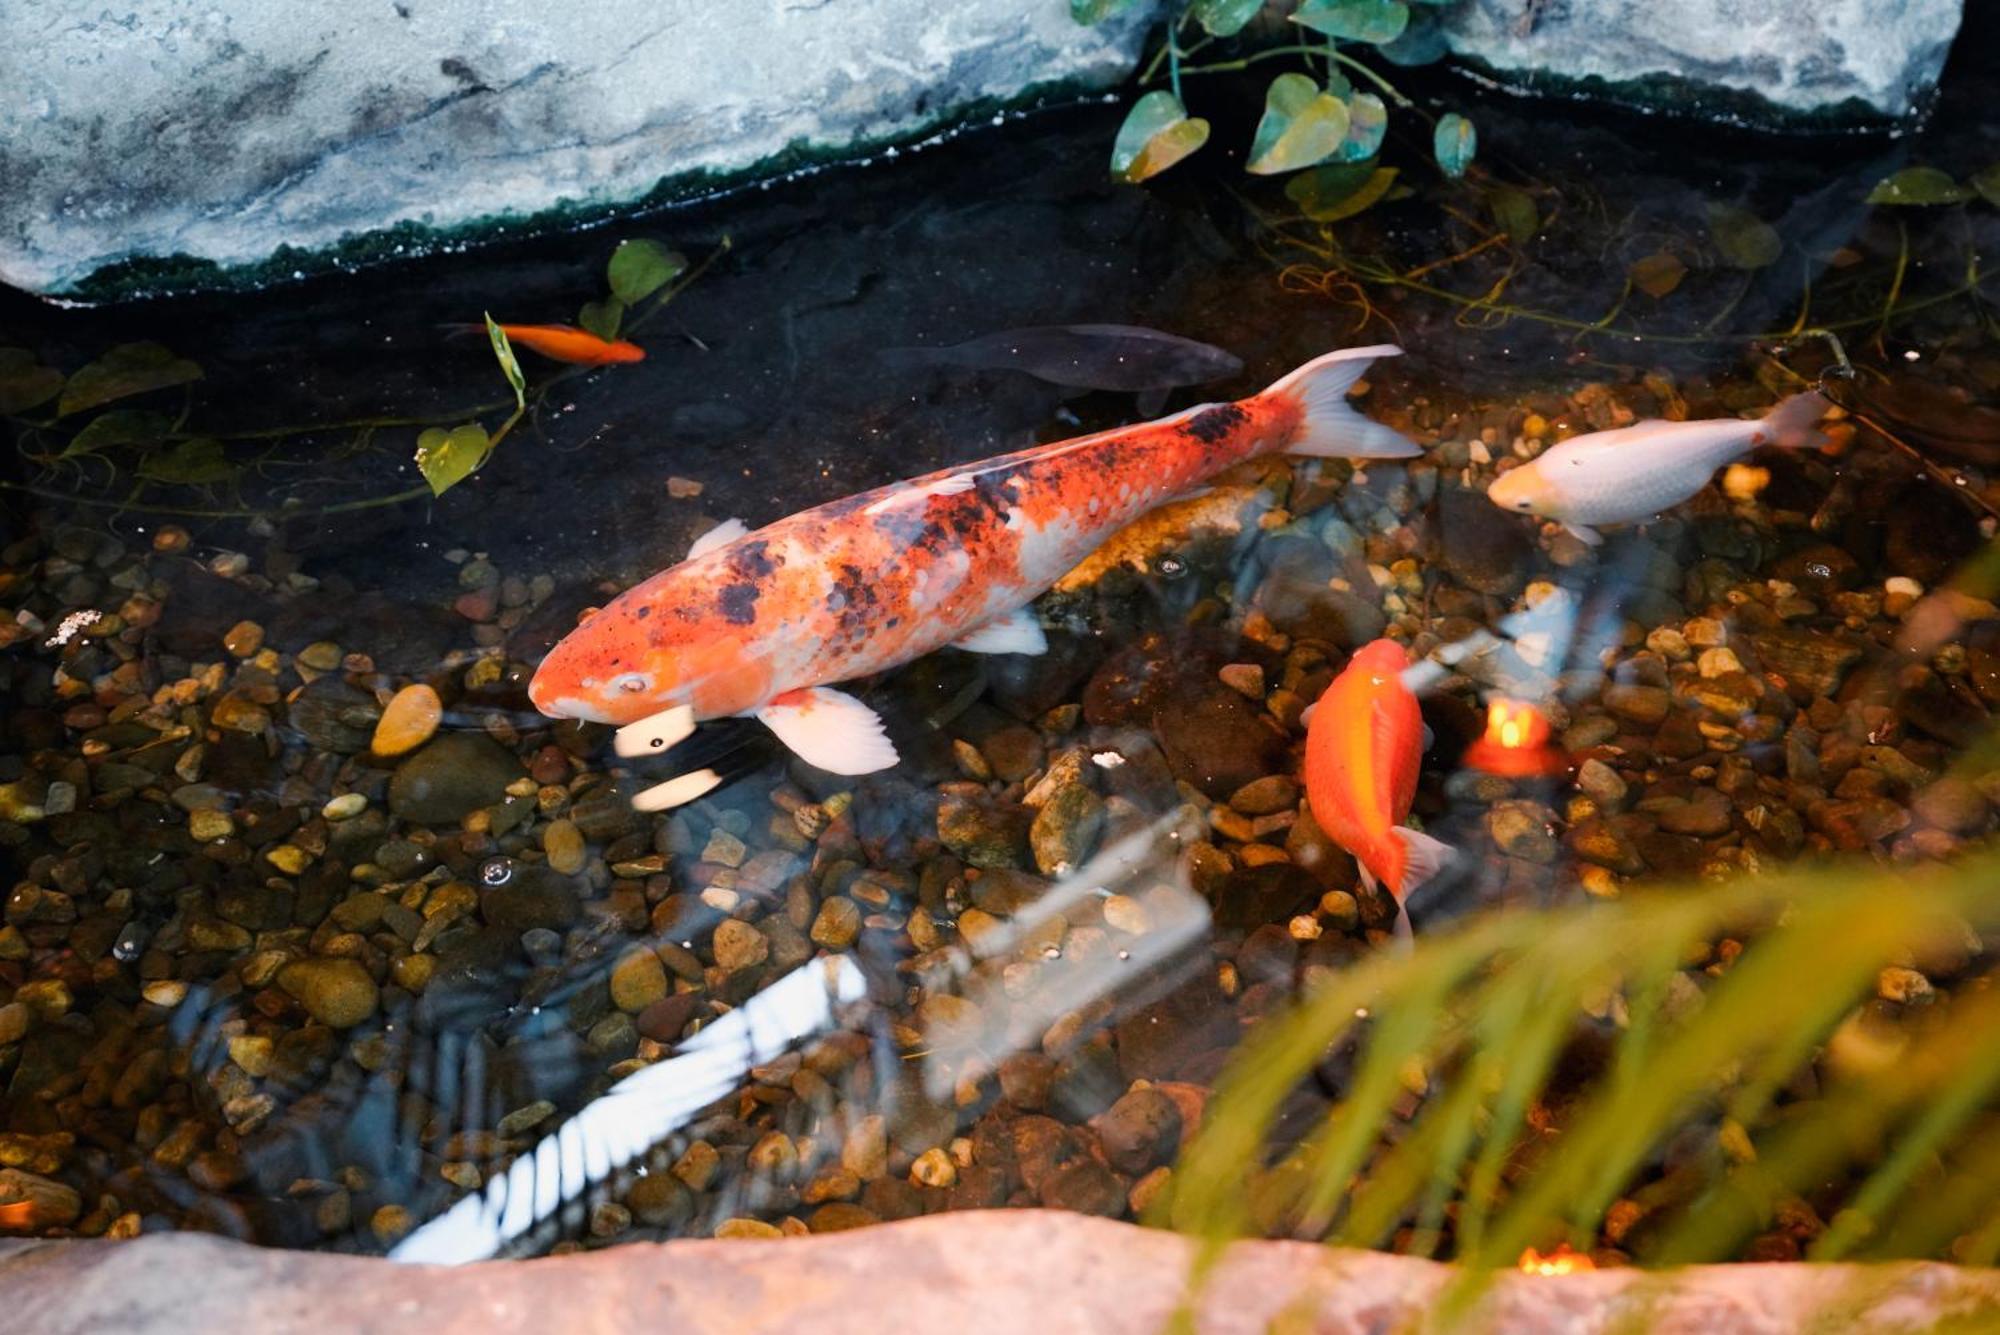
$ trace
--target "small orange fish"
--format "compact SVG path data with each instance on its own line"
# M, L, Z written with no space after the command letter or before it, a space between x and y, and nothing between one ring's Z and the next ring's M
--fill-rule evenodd
M1401 679L1409 664L1403 647L1391 640L1380 639L1358 650L1315 705L1307 733L1304 776L1310 810L1322 830L1357 859L1364 883L1386 887L1398 906L1396 934L1407 937L1410 933L1405 894L1435 872L1449 854L1446 844L1404 826L1413 799L1424 745L1424 727L1417 699Z
M644 349L625 340L608 341L586 331L567 325L542 325L502 324L501 328L512 344L526 347L550 359L572 364L591 365L638 362L645 358Z

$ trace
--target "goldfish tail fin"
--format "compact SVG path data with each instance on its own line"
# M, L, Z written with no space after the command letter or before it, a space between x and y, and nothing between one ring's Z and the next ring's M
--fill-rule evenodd
M1295 401L1299 414L1291 435L1275 447L1283 452L1316 457L1367 458L1406 458L1421 455L1421 447L1403 435L1362 415L1347 399L1348 392L1376 358L1401 355L1402 350L1392 344L1335 351L1310 361L1272 384L1261 396Z
M1762 421L1760 430L1765 443L1784 448L1815 448L1828 443L1825 434L1815 429L1816 424L1830 407L1829 401L1817 391L1806 391L1791 396L1780 402Z
M1405 861L1401 899L1436 875L1456 855L1452 847L1433 837L1408 827L1397 826L1393 832L1402 844Z

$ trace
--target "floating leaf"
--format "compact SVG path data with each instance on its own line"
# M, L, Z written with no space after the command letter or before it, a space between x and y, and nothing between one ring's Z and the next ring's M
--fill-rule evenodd
M1686 272L1686 266L1677 256L1665 251L1659 251L1634 261L1628 268L1628 276L1635 287L1655 298L1665 297L1678 286Z
M1094 25L1131 7L1135 0L1070 0L1070 10L1073 20L1083 25Z
M1274 174L1298 169L1324 160L1340 147L1348 130L1348 110L1341 100L1323 91L1309 76L1290 72L1274 79L1267 92L1266 108L1255 133L1247 171L1257 174Z
M141 462L138 472L141 477L164 482L188 485L200 485L226 480L236 471L227 460L222 442L208 438L197 438L182 442L170 450L159 452L149 456Z
M1866 202L1875 205L1929 206L1956 203L1972 198L1973 192L1960 185L1947 173L1937 168L1925 166L1914 166L1902 170L1878 183L1867 196Z
M1448 113L1439 119L1434 132L1433 143L1435 159L1445 175L1454 179L1462 177L1474 156L1477 144L1476 129L1468 119L1458 113Z
M72 439L61 455L68 458L93 454L108 448L139 445L152 445L166 438L173 432L173 420L165 414L143 410L115 409L101 414L85 425Z
M116 346L72 375L58 405L58 415L65 416L121 398L200 379L203 373L197 363L179 357L158 343L143 342Z
M614 297L600 301L587 302L580 308L577 323L580 328L607 341L611 341L617 338L625 311L625 304Z
M1386 132L1387 108L1379 97L1371 93L1357 93L1350 98L1348 105L1349 123L1346 137L1335 155L1336 162L1357 163L1374 157L1380 151Z
M1239 32L1262 7L1263 0L1194 0L1190 11L1207 33L1217 37L1229 37Z
M515 393L518 407L525 408L525 380L507 335L488 313L485 317L485 323L496 358Z
M1294 22L1331 37L1375 44L1391 42L1401 35L1409 20L1409 9L1404 0L1304 0L1292 18Z
M685 256L648 239L632 239L621 242L614 252L607 266L607 277L612 293L628 306L636 304L685 271L688 263Z
M1526 191L1513 186L1495 185L1486 191L1486 203L1496 222L1508 235L1514 245L1521 246L1532 240L1539 228L1538 211L1533 199Z
M484 461L491 449L491 443L484 428L475 421L452 429L430 428L421 433L418 438L415 460L420 471L435 495L441 495L469 475Z
M1988 203L2000 208L2000 163L1996 163L1970 177L1967 183Z
M0 415L10 415L31 409L55 397L62 388L65 379L59 371L38 364L33 353L25 349L6 347L0 349Z
M1128 114L1114 142L1111 163L1112 174L1130 183L1140 182L1167 169L1200 148L1208 139L1209 125L1205 119L1187 117L1181 102L1169 91L1159 89L1140 98Z
M1395 183L1397 168L1376 168L1372 163L1324 165L1303 172L1288 183L1286 193L1309 219L1322 222L1337 221L1359 214L1382 198Z
M1734 267L1747 270L1761 269L1774 262L1782 252L1782 242L1775 230L1746 210L1727 204L1711 204L1708 213L1711 235L1725 262Z

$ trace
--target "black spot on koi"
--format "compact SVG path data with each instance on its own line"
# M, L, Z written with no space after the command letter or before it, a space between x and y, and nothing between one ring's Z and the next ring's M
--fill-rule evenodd
M1236 404L1225 404L1208 409L1191 418L1183 427L1186 433L1204 444L1213 445L1220 443L1248 420L1248 414Z

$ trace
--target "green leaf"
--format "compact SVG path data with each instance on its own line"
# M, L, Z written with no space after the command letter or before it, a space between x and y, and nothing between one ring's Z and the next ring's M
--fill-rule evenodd
M1711 235L1726 264L1740 269L1755 270L1772 264L1782 252L1782 241L1774 229L1746 210L1727 204L1711 204L1707 212Z
M1656 299L1666 296L1678 286L1686 272L1686 266L1679 258L1666 251L1659 251L1635 261L1628 267L1628 275L1634 286Z
M1094 25L1131 7L1135 0L1070 0L1070 10L1073 20L1083 25Z
M1914 166L1902 170L1878 183L1867 196L1866 202L1873 205L1929 206L1962 202L1973 197L1973 192L1960 185L1947 173L1934 167Z
M525 379L506 333L487 313L485 317L486 328L497 360L515 393L518 407L525 408Z
M1397 168L1376 168L1373 163L1334 164L1317 167L1296 176L1287 184L1286 193L1309 219L1322 222L1337 221L1359 214L1382 198L1395 183Z
M0 346L0 415L10 415L31 409L55 397L62 388L65 379L59 371L38 364L33 353L25 349Z
M138 445L152 445L166 438L173 431L173 419L165 414L141 410L115 409L101 414L85 425L72 439L61 455L68 458L93 454L108 448Z
M579 310L578 326L588 332L607 341L612 341L617 338L626 306L614 296L601 301L586 302Z
M1321 90L1309 76L1290 72L1274 79L1267 92L1266 108L1255 133L1247 171L1256 174L1272 174L1290 171L1320 162L1336 151L1344 140L1348 126L1348 111L1343 101Z
M179 357L158 343L142 342L116 346L72 375L62 394L57 413L63 417L121 398L200 379L203 373L197 363Z
M1158 174L1199 149L1209 137L1209 123L1204 119L1187 117L1181 102L1169 91L1158 90L1139 98L1128 114L1114 142L1111 165L1113 175L1129 183L1137 183Z
M1344 163L1357 163L1374 157L1380 151L1386 132L1387 110L1381 98L1371 93L1358 93L1349 98L1348 109L1349 120L1346 138L1335 155L1335 160Z
M2000 163L1996 163L1977 173L1968 179L1968 184L1983 198L1990 204L2000 207Z
M1508 235L1515 246L1521 246L1532 240L1539 228L1538 211L1533 199L1526 191L1513 186L1495 185L1486 191L1487 205L1496 222Z
M226 480L237 471L228 462L221 442L208 438L197 438L182 442L172 449L152 454L141 462L138 472L141 477L164 482L188 485L200 485Z
M1229 37L1239 32L1262 7L1262 0L1194 0L1190 12L1209 34L1216 37Z
M479 467L491 451L491 443L484 428L475 421L452 429L429 428L418 436L415 460L420 471L435 495L440 496Z
M631 239L619 243L608 264L607 275L612 293L627 306L635 305L687 269L686 257L649 239Z
M1438 122L1434 132L1434 155L1441 169L1448 178L1461 178L1475 155L1477 143L1476 129L1468 119L1458 113L1446 113Z
M1401 35L1409 20L1409 9L1404 0L1305 0L1291 20L1330 37L1381 45L1392 41Z

